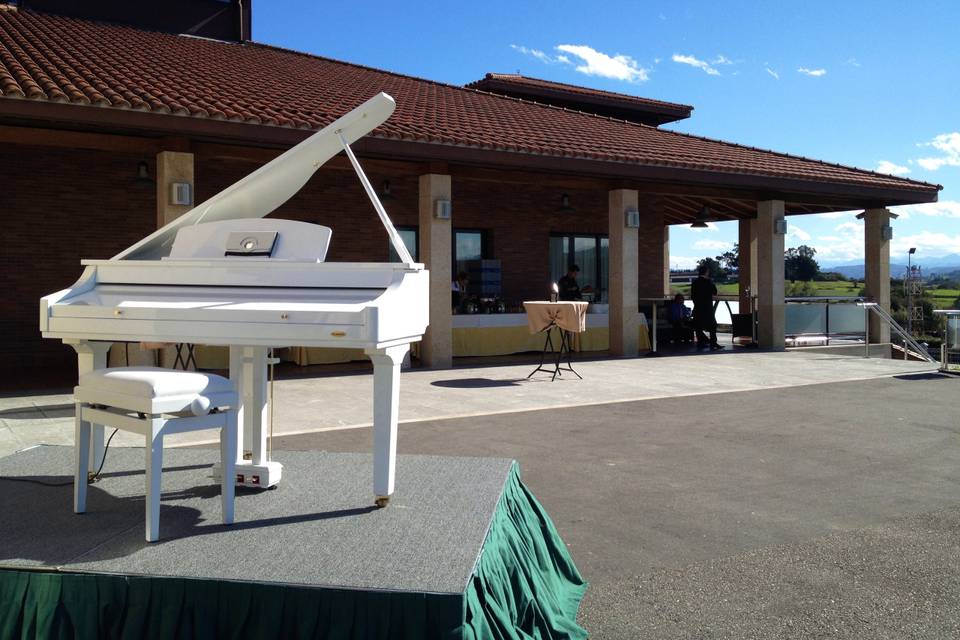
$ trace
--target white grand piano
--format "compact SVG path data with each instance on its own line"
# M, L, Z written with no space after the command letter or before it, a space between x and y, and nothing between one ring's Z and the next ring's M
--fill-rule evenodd
M374 368L374 489L376 504L385 506L394 488L400 366L412 343L421 339L428 322L428 271L412 259L349 146L387 119L396 105L391 97L381 93L256 171L109 260L82 260L85 269L79 280L69 288L40 299L40 327L43 337L60 339L77 350L79 373L106 367L106 355L112 341L172 342L230 346L230 376L241 395L238 482L267 488L280 481L283 466L267 457L267 357L270 347L295 346L364 348ZM324 263L331 230L324 226L279 219L263 219L297 192L321 165L340 152L345 151L386 230L400 263ZM103 454L103 426L94 426L91 467L97 469ZM244 447L253 454L249 460L242 459Z

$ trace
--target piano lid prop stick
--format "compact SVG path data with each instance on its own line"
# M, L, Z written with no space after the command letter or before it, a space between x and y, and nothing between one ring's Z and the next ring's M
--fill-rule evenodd
M395 228L372 186L342 133L338 131L337 133L344 149L354 168L367 194L387 231L395 250L403 263L410 265L414 264L414 261Z

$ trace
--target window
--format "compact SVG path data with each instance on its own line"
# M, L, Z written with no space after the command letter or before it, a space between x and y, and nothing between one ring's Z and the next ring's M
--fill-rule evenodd
M468 261L491 258L490 250L486 232L479 230L454 230L453 255L453 276L468 270L466 265Z
M581 290L589 286L594 292L593 303L606 303L608 299L609 263L608 259L609 243L607 236L593 235L556 235L550 237L550 273L552 282L556 282L567 273L568 266L576 263L580 269L578 280Z
M411 255L415 262L418 260L418 229L409 227L398 227L397 230L403 243ZM400 262L399 256L394 248L392 243L388 239L389 253L389 262Z

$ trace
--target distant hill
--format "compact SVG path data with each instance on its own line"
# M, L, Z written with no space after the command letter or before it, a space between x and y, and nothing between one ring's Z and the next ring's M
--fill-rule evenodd
M952 272L960 272L960 255L953 254L942 258L932 258L926 261L917 261L912 264L921 266L923 276L930 276L944 274L948 274ZM839 273L851 279L863 279L865 274L865 265L861 264L853 264L826 266L821 266L821 272L834 272ZM900 277L907 271L907 263L899 264L891 263L890 268L891 276L895 278Z

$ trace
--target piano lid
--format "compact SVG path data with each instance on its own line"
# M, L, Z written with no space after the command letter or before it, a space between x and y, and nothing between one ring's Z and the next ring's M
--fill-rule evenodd
M349 144L361 138L388 119L395 109L395 101L387 94L382 92L369 100L273 160L112 258L114 260L156 260L168 255L178 230L189 225L231 219L264 217L279 207L299 191L319 167L344 149L340 134Z

